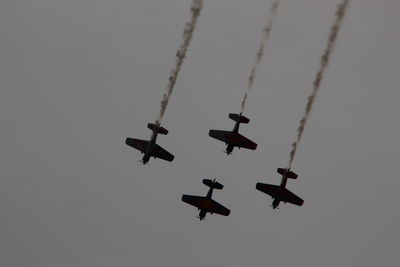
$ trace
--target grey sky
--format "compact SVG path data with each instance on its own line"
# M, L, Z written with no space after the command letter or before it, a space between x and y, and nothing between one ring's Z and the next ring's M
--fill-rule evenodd
M184 26L189 17L190 0L78 0L3 0L0 4L0 143L2 151L0 155L0 266L58 267L81 266L302 266L352 267L399 266L398 253L400 238L399 190L400 180L397 172L400 150L399 104L400 92L398 87L400 35L398 13L400 2L395 0L352 0L327 73L293 166L300 179L289 181L288 188L306 200L303 207L284 205L276 212L270 208L271 199L255 189L256 182L280 183L275 170L288 162L290 150L332 22L337 0L283 0L245 111L251 122L241 128L242 133L258 143L257 151L238 150L229 158L223 153L224 145L208 137L208 129L231 129L233 122L228 117L228 112L239 112L240 104L269 9L270 1L206 0L194 38L163 121L170 134L159 138L158 143L176 156L173 163L152 159L149 166L140 166L140 154L123 143L126 137L146 138L151 135L145 124L155 120ZM231 209L230 217L208 216L203 223L196 220L196 210L179 200L182 194L205 194L207 190L200 179L216 177L226 188L215 193L214 198Z

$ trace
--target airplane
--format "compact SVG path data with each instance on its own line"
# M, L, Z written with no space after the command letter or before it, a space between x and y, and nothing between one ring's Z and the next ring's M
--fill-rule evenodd
M216 183L216 179L212 180L208 179L203 179L203 184L207 185L210 188L206 196L182 195L182 201L193 206L197 207L200 212L198 217L200 221L205 219L207 212L212 214L214 213L226 216L230 215L230 210L220 204L211 198L214 189L223 190L223 185L217 182Z
M293 179L297 179L298 175L291 171L290 172L290 168L285 169L281 168L277 168L277 172L282 175L282 180L280 185L274 185L259 183L256 184L256 189L271 196L274 200L271 206L274 209L278 208L280 202L289 203L296 205L301 206L303 205L304 201L286 188L287 179L289 178Z
M257 148L257 144L238 133L239 129L240 123L248 124L250 120L246 117L242 115L242 113L238 114L230 113L229 118L236 121L235 125L232 131L214 130L209 130L209 136L220 141L224 142L227 146L225 153L229 156L232 152L234 147L238 147L239 149L242 147L248 149L254 150Z
M148 163L150 157L159 158L170 162L174 160L174 156L160 146L156 144L156 141L158 134L167 135L169 131L159 125L148 123L147 127L154 132L153 133L150 141L143 140L131 138L126 138L125 143L130 146L140 151L144 155L141 161L144 165Z

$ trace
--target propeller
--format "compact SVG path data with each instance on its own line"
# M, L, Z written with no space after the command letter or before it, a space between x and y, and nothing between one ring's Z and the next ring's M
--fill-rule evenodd
M200 221L205 220L204 217L196 216L194 216L200 220Z

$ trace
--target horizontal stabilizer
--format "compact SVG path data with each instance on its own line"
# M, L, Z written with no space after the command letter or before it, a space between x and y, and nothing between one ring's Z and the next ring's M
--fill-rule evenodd
M203 179L203 184L204 184L210 187L210 188L219 189L219 190L223 189L223 185L215 181L208 179Z
M241 120L240 121L240 123L248 124L250 121L251 120L246 117L240 114L230 113L229 116L229 118L235 121Z
M287 178L296 179L297 179L298 175L291 171L290 170L288 174L287 174ZM287 173L287 170L288 169L278 168L277 171L279 174L284 175Z
M163 135L167 135L168 134L168 130L160 126L159 125L158 133ZM154 131L156 127L156 125L151 123L148 123L147 127L151 130L153 130Z

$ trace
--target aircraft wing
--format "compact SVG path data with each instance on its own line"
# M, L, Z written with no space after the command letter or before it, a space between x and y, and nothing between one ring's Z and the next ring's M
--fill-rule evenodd
M240 134L232 133L231 131L211 130L209 132L209 136L225 143L230 143L234 145L234 146L241 147L248 149L255 150L257 146L257 144L245 137Z
M302 206L304 202L304 200L300 198L296 195L290 191L286 189L285 189L282 195L281 196L281 201L290 203L295 205Z
M248 149L255 150L257 148L257 144L245 137L239 134L238 135L235 139L236 139L235 146L242 147Z
M285 188L283 192L280 195L280 186L276 185L265 184L261 183L257 183L256 188L257 189L269 195L274 198L279 198L280 200L281 201L286 203L287 202L295 205L302 206L304 202L303 200L287 189Z
M208 210L209 212L219 214L224 216L228 216L230 214L230 210L225 207L222 205L213 200L213 204L211 208Z
M221 141L225 143L227 143L230 141L225 137L228 135L232 133L230 131L214 130L210 130L209 132L209 136L216 139Z
M150 156L162 159L170 162L173 161L174 157L173 155L158 145L156 143L150 154Z
M207 212L214 213L222 215L227 216L230 214L230 210L213 200L207 199L206 197L198 196L187 195L183 195L182 197L182 201L191 205L199 209L205 210Z
M275 185L265 184L261 183L257 183L255 188L262 192L269 195L274 198L278 197L279 195L279 186Z
M206 197L197 196L187 195L183 195L182 197L182 201L186 203L191 205L200 209L205 208L204 203L206 201Z
M149 143L149 141L137 139L131 138L126 138L126 143L127 145L132 147L144 153Z

